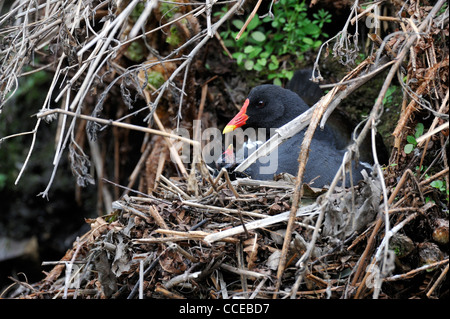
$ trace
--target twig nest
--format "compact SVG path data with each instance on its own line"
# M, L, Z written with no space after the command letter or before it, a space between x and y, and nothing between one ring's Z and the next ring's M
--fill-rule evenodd
M366 227L369 223L373 221L379 209L379 201L381 194L381 188L379 180L371 178L367 176L364 182L353 189L345 190L342 192L337 192L331 195L325 218L323 233L324 236L337 237L343 236L347 239L353 232L358 232Z

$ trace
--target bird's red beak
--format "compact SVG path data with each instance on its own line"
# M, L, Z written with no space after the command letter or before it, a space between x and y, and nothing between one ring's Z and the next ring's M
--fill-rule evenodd
M246 113L247 108L249 104L249 99L246 99L244 103L244 104L239 112L226 126L223 131L223 134L230 132L234 130L239 127L243 126L246 122L248 118L248 116Z

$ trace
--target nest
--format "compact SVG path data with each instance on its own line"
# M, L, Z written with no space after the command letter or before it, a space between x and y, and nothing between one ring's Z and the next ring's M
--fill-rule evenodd
M345 28L321 47L315 66L317 70L323 50L345 65L356 62L358 33L350 34L349 25L364 19L395 25L395 30L382 39L374 33L368 38L375 51L356 66L303 118L309 124L299 159L298 176L278 176L276 181L256 181L243 178L232 179L224 169L214 178L194 152L193 164L186 166L179 154L182 144L197 150L199 141L169 133L171 128L189 126L192 120L202 120L210 126L221 124L205 108L207 99L221 112L225 100L235 101L236 95L226 94L229 82L217 87L211 83L226 66L217 67L215 76L207 79L188 76L191 69L198 68L197 76L203 72L207 55L200 54L220 26L239 10L243 0L229 6L222 17L213 20L210 7L216 2L195 6L180 0L180 12L169 20L152 1L132 20L130 15L138 1L68 2L65 11L57 1L34 7L35 1L24 1L28 6L19 13L19 6L2 17L0 24L15 16L18 23L5 31L6 46L2 46L1 107L5 105L32 53L47 47L58 56L58 63L50 62L42 68L51 68L56 77L47 97L56 96L61 108L50 107L48 99L36 116L36 129L4 137L1 142L17 136L31 134L36 140L39 126L58 119L61 130L57 140L53 174L47 188L40 195L47 199L62 153L68 148L71 168L80 187L97 182L107 214L87 221L92 229L77 239L60 261L45 262L44 266L54 266L39 283L16 282L2 294L9 292L11 297L35 299L46 298L172 298L220 299L235 298L439 298L448 296L448 114L448 9L441 0L433 6L422 6L414 0L405 4L393 3L393 15L380 15L378 2L362 10L355 1ZM325 121L340 102L383 70L389 70L371 111L346 155L341 170L346 170L367 135L375 135L388 88L396 77L403 92L400 117L394 130L389 165L382 167L374 154L374 170L362 182L349 189L336 186L342 175L338 173L329 188L313 189L303 179L309 144L320 121ZM120 142L134 130L145 134L138 161L125 187L117 184L113 195L107 188L108 147L100 151L100 146L111 142L101 131L113 127L115 171L129 146ZM176 29L182 36L177 48L157 46ZM147 50L144 63L125 48L141 41ZM426 131L413 135L420 112L427 113ZM276 133L282 138L303 128L295 122ZM99 177L95 180L90 173L90 161L82 146L87 144ZM118 109L105 102L116 94L123 102ZM144 114L145 126L133 123L128 118ZM23 174L33 150L34 141L17 179ZM159 86L148 80L159 72L162 80ZM57 79L70 77L56 90ZM406 143L413 145L414 153L406 152ZM127 111L137 107L138 100L145 102L137 110ZM166 53L163 58L154 48ZM156 26L154 21L167 22ZM147 19L152 14L159 19ZM118 133L119 127L128 133ZM236 87L239 80L231 79ZM125 189L121 196L117 189Z
M325 208L315 203L323 191L305 186L304 204L298 209L292 240L289 247L288 260L278 293L276 287L276 273L281 253L291 206L293 184L285 181L269 182L241 179L228 183L217 180L216 190L211 186L204 188L204 193L208 195L196 200L187 195L187 184L168 180L159 190L161 196L127 196L113 203L113 213L88 221L92 229L76 241L74 245L40 283L33 287L34 292L24 298L133 298L138 296L150 298L272 298L274 294L289 295L299 269L297 265L307 249L311 249L312 262L306 267L305 280L296 296L311 297L341 296L347 289L348 277L358 261L357 249L363 246L361 237L354 236L355 231L365 230L373 221L378 210L379 185L368 177L350 196L348 191L343 189L333 194ZM321 234L314 247L308 247L321 211L327 211ZM374 191L373 196L367 197L365 193Z
M44 266L55 265L41 282L26 287L29 293L21 298L138 298L203 299L254 298L271 299L276 295L284 298L292 296L293 288L297 286L294 298L340 298L358 293L364 296L372 293L375 286L383 281L386 291L398 289L397 283L445 264L449 261L436 254L436 248L427 253L427 264L402 274L388 274L384 276L376 266L369 272L373 276L352 286L355 270L372 258L363 256L379 227L376 221L379 210L381 189L379 180L367 177L354 190L338 189L328 198L326 190L313 189L305 185L302 203L297 211L284 272L277 288L277 273L286 233L286 226L292 205L293 183L284 181L271 182L240 179L229 183L218 178L215 185L202 188L206 195L197 200L188 195L188 184L167 179L159 187L159 196L127 196L113 203L113 213L87 221L92 229L74 242L73 246L59 262L45 262ZM401 250L402 258L414 251L414 246L407 237L394 235L391 248ZM405 218L401 209L394 210L401 221L392 231L396 231L419 216L419 211ZM380 259L380 248L370 250L373 260ZM395 268L395 256L389 256L387 267ZM394 297L383 291L379 297L387 298ZM323 227L317 222L324 216ZM310 256L310 260L304 260L303 256ZM430 204L424 211L432 209ZM299 285L299 277L304 278Z

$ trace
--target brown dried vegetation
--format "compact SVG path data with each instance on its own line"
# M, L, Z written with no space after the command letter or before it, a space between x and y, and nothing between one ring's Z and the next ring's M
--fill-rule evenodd
M41 121L57 121L61 129L56 141L55 171L61 154L68 147L73 171L79 185L96 182L103 205L96 219L87 220L92 229L77 240L63 258L38 283L26 284L17 281L2 295L19 298L227 298L448 298L448 134L449 66L448 41L449 11L446 2L394 1L389 4L391 15L378 16L379 21L389 26L382 40L376 30L370 36L375 52L360 63L314 108L310 124L313 128L343 99L383 70L389 70L378 97L356 143L361 144L366 134L374 134L383 111L382 100L394 79L402 86L403 99L391 149L389 165L383 168L376 164L372 174L353 189L340 189L333 184L329 189L318 190L302 184L303 161L297 177L272 181L230 180L225 172L214 178L195 156L195 150L200 146L196 140L182 140L169 133L178 126L188 129L194 135L193 120L201 120L203 127L223 127L249 89L239 86L240 78L229 75L232 61L220 53L223 49L215 32L220 25L239 10L243 0L228 5L228 14L220 19L211 15L211 6L180 1L168 9L163 2L149 1L147 8L134 9L138 1L122 1L120 7L111 1L68 1L64 9L59 1L44 2L36 9L37 1L23 1L0 18L2 30L0 89L2 108L23 69L36 54L42 57L42 66L55 73L55 80L36 118L36 131L22 133L38 138ZM325 54L354 56L357 36L344 29L323 46ZM424 134L417 139L414 152L406 154L403 148L421 118L426 118ZM350 25L373 16L374 11L361 9L356 3L351 7ZM195 164L187 165L179 155L182 145L192 147ZM431 185L438 180L445 182L447 193ZM90 159L96 169L96 179L89 174ZM144 132L140 148L136 151L136 137ZM48 101L56 97L60 107L51 107ZM52 181L41 195L46 198ZM123 168L135 162L130 173ZM129 184L119 186L125 178ZM307 153L300 156L307 161Z

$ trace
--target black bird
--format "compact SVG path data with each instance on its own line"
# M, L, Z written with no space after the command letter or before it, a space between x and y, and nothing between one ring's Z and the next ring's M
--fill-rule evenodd
M317 103L323 95L323 91L318 84L310 80L313 70L311 69L302 69L296 71L290 81L286 84L286 88L296 93L310 107ZM337 144L336 145L338 149L345 149L352 141L352 137L354 133L354 129L357 123L353 122L346 113L337 108L332 113L327 120L327 125L337 140ZM369 133L359 147L359 157L361 161L374 164L372 150L371 136ZM378 132L375 141L379 164L388 164L389 160L389 154L382 137Z
M267 84L258 86L252 89L241 110L228 124L223 131L224 134L232 131L239 127L245 129L249 127L256 129L265 128L269 132L270 128L279 128L307 110L309 106L293 91L276 86ZM345 150L338 148L339 141L337 136L329 126L325 125L323 130L318 128L311 142L309 157L304 175L304 182L309 183L314 187L322 187L330 184L342 162ZM299 167L297 161L305 131L303 130L278 147L278 153L269 155L271 159L277 161L275 171L269 169L273 161L266 164L267 158L262 158L250 166L246 172L251 178L264 180L273 179L274 175L283 172L289 173L295 176ZM353 167L352 176L355 184L362 179L361 170L366 167L359 163ZM347 174L345 186L350 186L349 175Z

